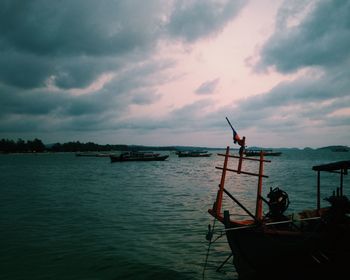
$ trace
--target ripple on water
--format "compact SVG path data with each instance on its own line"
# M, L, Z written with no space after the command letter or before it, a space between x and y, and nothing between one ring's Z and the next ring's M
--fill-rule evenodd
M109 158L92 158L76 157L72 154L29 155L0 155L0 218L2 249L0 255L0 279L136 279L201 279L207 248L205 237L207 226L212 220L207 211L211 206L216 195L221 173L215 166L222 166L223 158L215 155L209 158L179 158L172 153L167 161L152 163L110 163ZM290 210L301 210L314 201L315 175L310 166L334 159L341 159L339 155L290 151L274 159L264 170L271 177L266 180L266 186L279 186L288 192L291 200ZM233 279L238 276L231 265L226 265L221 274L214 271L230 253L224 238L211 247L206 273L206 279ZM254 211L257 180L237 178L229 174L226 187ZM230 201L224 203L233 212L240 214ZM249 163L243 167L252 170L256 167ZM325 181L331 188L334 180ZM345 184L349 184L349 178L345 177Z

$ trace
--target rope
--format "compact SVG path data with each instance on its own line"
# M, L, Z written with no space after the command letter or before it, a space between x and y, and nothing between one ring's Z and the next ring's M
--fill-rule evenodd
M226 233L224 230L220 230L219 233L219 234L212 242L213 234L214 232L216 219L214 217L212 229L208 231L207 238L209 240L208 247L206 255L205 262L203 269L202 278L204 280L205 276L206 266L207 268L208 259L210 251L210 248L211 244L215 243L217 240L226 235ZM224 262L226 263L229 258ZM220 268L224 265L223 263ZM209 229L210 229L210 225L209 224Z
M209 241L207 251L204 265L202 275L202 279L204 280L205 278L205 271L207 266L209 254L210 252L210 248L211 244L215 242L218 238L216 238L212 243L212 237L213 237L212 235L214 231L215 228L216 218L213 219L213 224L211 232L210 231L210 227L209 229L207 237L209 237Z

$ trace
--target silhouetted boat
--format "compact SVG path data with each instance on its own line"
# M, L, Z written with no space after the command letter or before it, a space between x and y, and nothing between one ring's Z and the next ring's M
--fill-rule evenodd
M347 278L350 255L350 202L343 192L344 176L348 174L350 166L350 161L342 161L311 167L317 174L315 209L307 210L289 215L284 214L289 204L288 194L279 188L270 189L266 199L262 197L263 179L269 177L264 174L264 163L270 161L264 159L264 154L260 153L259 159L246 157L242 154L238 156L232 155L228 146L225 154L218 154L225 157L223 167L216 167L222 171L221 180L215 201L212 208L207 211L224 225L226 237L233 256L233 262L238 273L239 279L343 279ZM235 194L231 194L225 186L226 171L234 172L238 176L245 175L257 177L257 194L254 201L256 206L254 214L236 198ZM321 197L320 176L321 172L338 173L340 178L339 185L332 195L325 199L330 205L326 207L321 207ZM230 198L237 207L232 213L236 213L238 208L246 213L250 218L245 220L240 216L232 214L227 210L222 210L223 196ZM244 171L242 167L246 160L258 162L258 173ZM229 167L229 158L238 161L237 167ZM214 233L209 225L207 239L211 241ZM263 215L263 203L269 211ZM224 263L230 259L228 257Z
M81 157L109 157L114 154L106 153L101 153L87 152L83 152L81 153L79 152L75 154L76 156Z
M279 156L283 153L271 150L267 150L251 149L246 149L244 153L245 153L246 156L260 156L260 153L263 152L264 154L264 156Z
M114 155L110 155L111 162L116 162L135 161L163 161L169 157L169 155L161 155L158 153L149 152L129 151L131 152L126 152L119 155L120 156Z
M179 157L210 157L211 155L211 153L209 153L206 151L190 150L188 151L179 151L176 153L178 156Z

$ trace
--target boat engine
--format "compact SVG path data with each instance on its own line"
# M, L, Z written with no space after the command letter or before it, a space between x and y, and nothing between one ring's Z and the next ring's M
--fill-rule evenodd
M284 191L277 187L275 188L270 188L270 192L268 193L267 198L270 200L268 201L269 207L269 211L267 215L267 216L276 218L277 217L281 217L288 207L290 202L289 201L288 194Z

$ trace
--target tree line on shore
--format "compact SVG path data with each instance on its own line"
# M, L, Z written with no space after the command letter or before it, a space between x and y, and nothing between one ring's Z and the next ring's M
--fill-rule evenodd
M27 152L44 152L46 149L45 145L43 144L41 140L40 140L36 138L33 140L28 140L26 141L22 139L18 139L17 141L6 139L1 139L0 142L0 150L2 153L6 153Z
M9 139L0 139L0 153L31 153L54 152L96 152L119 151L142 150L176 150L176 147L152 147L148 146L128 145L123 144L113 145L108 144L104 145L97 144L92 142L83 143L78 141L67 142L62 144L61 143L57 143L50 145L46 145L39 139L35 138L34 140L27 140L19 139L16 141Z

